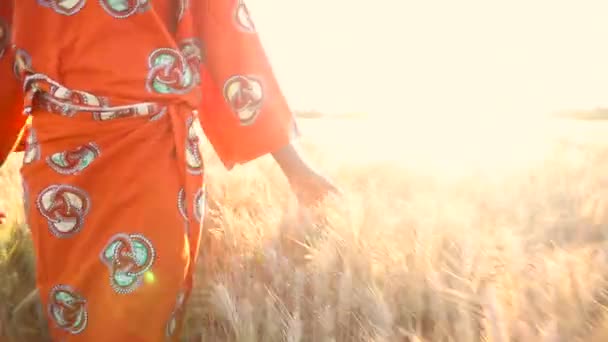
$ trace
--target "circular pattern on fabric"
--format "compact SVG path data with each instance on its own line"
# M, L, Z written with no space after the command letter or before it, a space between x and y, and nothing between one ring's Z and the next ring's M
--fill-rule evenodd
M183 219L187 221L189 219L188 218L186 210L186 193L184 188L180 188L179 192L178 193L178 209Z
M149 57L148 62L149 73L147 79L147 87L150 92L162 94L184 94L190 91L195 84L196 77L189 63L179 51L167 48L156 49Z
M100 150L95 143L88 143L71 150L55 153L47 157L46 161L50 168L51 168L58 173L64 175L74 175L81 172L92 164L94 160L98 158L100 154Z
M118 234L113 237L102 251L101 256L101 260L108 267L110 274L110 283L115 292L122 294L127 294L133 292L142 285L144 276L146 272L150 271L154 262L156 253L151 241L141 234Z
M194 200L194 215L196 220L200 223L203 221L206 209L206 195L207 197L205 185L199 189L195 195Z
M118 19L122 19L127 18L138 13L143 13L151 8L150 0L99 0L102 7L107 13L114 17Z
M47 220L49 229L56 237L63 238L69 237L79 232L84 227L85 218L89 211L90 207L90 200L88 194L83 190L70 185L51 185L38 194L37 204L38 210Z
M235 8L234 13L234 20L238 28L242 31L248 33L256 33L256 28L251 18L250 13L246 5L243 0L239 0Z
M75 291L72 287L65 285L56 285L50 292L48 306L48 314L57 327L72 334L79 334L85 330L88 322L87 303L86 299L80 294Z
M22 48L18 48L15 52L15 60L13 66L13 72L15 77L19 80L23 79L26 72L32 72L32 60L30 54Z
M181 55L182 55L193 74L193 86L199 85L201 82L199 70L201 64L203 59L203 50L202 45L199 39L193 38L181 40L180 47Z
M86 4L86 0L38 0L38 2L41 6L49 8L53 10L57 13L63 15L70 16L75 14L79 12Z
M185 13L189 6L189 0L178 0L178 12L177 17L179 22L180 21L182 20Z
M25 140L25 149L23 159L23 164L27 165L39 160L40 159L41 151L40 145L38 141L35 129L33 127L29 126L28 130L28 134Z
M223 94L225 99L240 121L242 125L249 125L253 123L260 113L264 98L264 93L262 84L260 80L252 76L237 75L228 79L225 83L223 89Z
M185 157L186 165L188 173L195 175L199 175L203 173L204 163L203 164L202 154L200 150L200 138L199 134L200 124L197 116L193 115L187 119L187 129L186 146Z

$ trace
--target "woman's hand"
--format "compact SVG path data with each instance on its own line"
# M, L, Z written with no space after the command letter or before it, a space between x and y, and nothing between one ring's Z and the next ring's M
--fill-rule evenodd
M331 181L321 175L306 163L293 145L289 144L277 152L273 153L274 158L283 171L300 203L306 206L311 206L316 204L323 200L328 195L332 193L336 194L340 192L337 187L333 185Z
M308 166L306 166L294 172L287 174L286 175L291 186L300 203L306 206L311 206L320 202L330 194L334 193L339 193L339 190L326 178Z

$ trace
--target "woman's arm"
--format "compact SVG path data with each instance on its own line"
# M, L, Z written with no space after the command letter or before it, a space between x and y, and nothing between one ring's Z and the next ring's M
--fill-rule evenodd
M199 113L203 130L223 162L229 168L236 164L244 163L266 154L275 152L289 145L297 134L295 120L279 86L253 23L243 2L239 0L192 0L193 22L197 33L204 47L205 56L201 74L203 92L202 97L202 105Z
M297 196L303 204L312 204L323 198L328 192L339 192L327 179L317 173L305 162L292 143L298 134L295 119L279 86L254 25L242 0L191 0L195 30L204 47L205 57L201 70L202 90L202 102L200 117L203 130L225 166L229 169L236 164L244 163L270 153L284 172Z
M11 25L14 13L12 4L13 0L0 1L0 166L2 165L10 153L19 147L22 131L26 121L26 116L22 115L22 100L21 91L17 80L13 74L13 70L14 52L11 43Z
M277 150L272 152L272 156L284 173L287 175L293 174L299 170L306 169L310 169L309 164L303 159L297 148L291 143L284 146Z

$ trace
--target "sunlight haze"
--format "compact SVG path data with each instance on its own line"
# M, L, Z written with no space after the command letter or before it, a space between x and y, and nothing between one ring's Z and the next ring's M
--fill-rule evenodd
M191 17L206 24L208 80L225 102L203 101L198 115L189 99L204 100L210 87L196 87L199 49L190 41L152 53L147 84L153 103L112 109L96 96L68 89L36 75L24 50L16 51L18 67L31 102L31 125L21 141L25 151L12 154L0 171L0 213L8 214L0 227L0 342L75 341L293 341L608 342L608 0L200 0L209 11ZM100 6L116 18L116 30L160 22L162 12L141 13L149 1L88 1L86 6ZM84 6L85 0L37 0L41 7L31 11L32 35L48 23L76 27L63 15L67 6ZM67 55L70 61L89 40L67 36L55 46L42 41L39 57ZM246 44L255 36L242 3L248 5L268 59L294 114L279 101L259 46ZM99 8L75 15L104 15L80 33L94 42L103 39L96 28L112 19ZM14 142L17 129L0 115L1 132L16 132L0 143L0 156ZM133 44L159 41L148 33L118 40L117 51ZM182 0L176 40L188 32L190 22ZM99 69L92 59L83 59L71 69L79 74ZM0 0L21 8L34 8L35 0ZM293 138L294 121L301 135ZM98 48L100 60L110 55Z
M461 118L534 115L564 109L591 108L608 104L608 49L605 43L608 32L604 14L608 12L608 1L527 1L521 0L499 1L421 1L399 0L354 1L338 0L249 0L249 5L280 82L294 109L316 109L330 113L359 112L408 118L457 116Z
M573 136L579 127L574 124L545 121L546 115L563 110L584 110L608 105L608 49L605 43L608 33L605 16L608 11L608 1L560 1L536 0L484 1L480 0L444 1L379 0L371 1L319 0L248 0L252 15L282 87L293 109L298 110L314 109L330 114L367 112L370 118L363 123L303 124L303 130L327 150L339 151L340 157L364 162L379 159L422 167L426 165L442 172L456 173L477 166L497 172L525 166L547 155L547 150L561 135Z

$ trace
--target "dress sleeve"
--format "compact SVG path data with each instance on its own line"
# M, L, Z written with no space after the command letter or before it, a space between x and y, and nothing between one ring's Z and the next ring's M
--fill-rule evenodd
M202 128L220 158L229 170L236 164L241 164L275 151L288 144L297 133L295 120L278 84L253 23L243 0L192 0L192 7L195 30L202 41L204 52L204 60L201 67L202 102L199 113Z
M13 67L14 53L11 42L11 25L13 14L12 0L0 2L0 166L5 162L11 151L24 149L21 141L22 133L27 117L22 114L22 100L21 91L17 80L13 73Z

